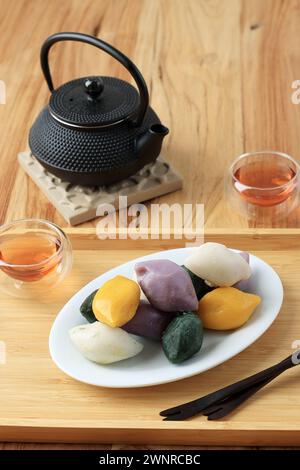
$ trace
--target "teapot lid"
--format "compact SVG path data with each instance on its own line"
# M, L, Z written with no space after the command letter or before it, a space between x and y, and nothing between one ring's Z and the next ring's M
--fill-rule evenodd
M67 125L85 128L106 127L120 122L134 115L137 111L139 104L139 95L136 89L129 83L120 79L109 77L83 77L69 82L52 91L49 105L52 116L59 121Z

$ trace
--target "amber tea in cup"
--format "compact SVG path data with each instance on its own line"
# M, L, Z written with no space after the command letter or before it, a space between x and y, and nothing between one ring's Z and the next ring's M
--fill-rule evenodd
M50 234L38 233L32 233L26 234L21 237L9 236L4 236L2 240L0 238L0 267L5 273L14 278L29 282L39 280L48 274L60 262L61 258L59 251L61 244L59 239ZM4 263L1 267L1 261ZM35 266L29 269L33 265Z
M15 221L5 226L0 227L0 276L1 286L6 291L13 294L26 294L39 289L52 287L64 278L71 268L71 263L72 259L70 242L62 230L56 225L46 221L40 220L28 220Z
M226 181L226 185L227 197L233 208L243 215L250 219L265 220L273 223L275 219L281 218L293 210L299 203L299 165L293 158L286 154L280 152L266 151L248 153L240 156L234 161L229 170Z

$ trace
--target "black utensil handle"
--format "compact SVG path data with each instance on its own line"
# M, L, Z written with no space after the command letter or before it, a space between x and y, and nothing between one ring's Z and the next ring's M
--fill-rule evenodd
M280 374L286 370L296 365L293 361L293 356L291 355L282 361L274 365L251 376L241 380L226 387L214 393L215 397L219 395L219 399L221 399L242 391L264 380L266 380L270 377L274 377Z
M274 377L280 374L286 370L298 364L295 360L297 353L297 358L300 358L300 350L277 364L271 367L251 376L202 397L166 410L163 410L159 415L166 417L167 420L182 420L200 413L210 406L216 404L218 404L225 399L245 390L254 385L271 377Z
M51 92L54 90L52 78L49 66L49 62L48 58L50 49L55 43L62 41L74 41L86 43L94 46L110 55L122 64L129 72L134 79L138 88L140 96L140 101L137 116L134 122L135 125L140 125L144 117L149 104L149 95L146 83L141 73L131 60L121 52L109 44L95 37L86 34L71 32L63 32L54 34L47 38L42 47L40 55L41 67L46 81Z
M228 414L255 393L261 388L274 379L286 370L291 367L291 362L287 359L276 365L259 373L211 393L207 395L195 400L164 411L159 414L166 416L165 420L183 420L194 416L200 414L208 416L210 420L222 418ZM278 365L285 363L285 366L277 367ZM244 383L242 387L240 385Z
M211 406L202 411L203 415L208 417L208 420L213 420L222 418L226 416L237 408L243 403L269 383L281 374L277 374L271 377L256 384L243 391L233 395L222 401L217 404Z

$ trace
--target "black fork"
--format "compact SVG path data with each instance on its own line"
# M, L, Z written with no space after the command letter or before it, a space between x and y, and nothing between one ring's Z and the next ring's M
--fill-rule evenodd
M219 419L227 415L263 387L289 368L299 364L300 360L300 350L287 358L271 367L249 377L195 400L161 411L160 415L164 417L166 421L171 421L184 420L193 416L200 414L207 416L209 420Z

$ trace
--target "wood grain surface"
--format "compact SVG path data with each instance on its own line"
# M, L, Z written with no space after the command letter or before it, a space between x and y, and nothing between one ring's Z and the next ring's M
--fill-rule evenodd
M48 101L49 92L42 76L39 63L39 51L44 38L57 31L72 30L93 34L113 44L131 57L142 71L149 86L152 105L171 132L164 144L163 154L185 178L184 190L159 198L160 202L205 203L206 227L247 226L247 222L234 214L226 204L223 193L223 181L226 170L234 157L246 151L263 149L280 150L289 153L300 161L300 107L291 102L291 83L300 77L300 50L296 39L300 32L300 0L64 0L0 0L1 11L0 76L7 86L7 104L0 106L0 222L22 217L40 217L53 220L62 226L66 224L52 206L17 165L17 153L27 148L28 131L37 114ZM91 74L107 74L129 79L128 74L111 58L86 45L67 43L54 46L51 56L55 87L75 77ZM300 227L300 209L286 219L274 222L276 226Z
M200 375L173 383L138 389L109 389L93 387L76 381L62 373L51 360L48 349L48 335L55 316L64 303L82 286L98 275L119 264L142 255L156 251L160 244L149 246L147 241L140 241L134 249L115 250L98 240L98 247L89 243L95 230L91 229L89 238L77 237L75 230L69 231L75 247L79 248L74 251L74 268L62 288L44 297L37 303L35 299L22 301L22 309L19 300L0 295L1 315L0 319L1 339L7 346L7 362L0 367L1 379L0 402L0 441L28 441L94 443L128 445L132 444L213 446L236 445L244 446L275 445L300 446L299 414L294 411L300 408L300 399L298 391L299 373L297 368L289 371L264 389L236 412L220 421L209 421L200 416L184 422L164 422L159 415L160 410L188 401L259 371L281 360L292 352L292 343L300 338L300 325L297 314L300 303L299 290L300 276L296 267L300 262L299 250L294 248L299 239L300 231L295 230L293 237L285 230L276 241L272 234L251 232L240 239L240 234L227 235L226 243L239 249L245 248L261 257L275 268L282 280L285 292L285 298L280 314L268 331L251 346L234 358ZM220 234L208 231L205 240L219 240ZM174 246L171 240L165 249ZM284 244L285 234L288 239Z
M300 107L291 103L291 83L300 77L300 49L297 41L300 31L300 0L63 0L0 0L0 79L6 83L7 100L5 105L0 105L0 223L22 217L43 217L64 226L65 222L17 164L17 153L27 148L28 131L37 114L48 101L49 94L39 66L39 51L44 38L57 31L79 31L95 35L113 44L131 57L142 71L149 86L152 105L171 132L164 144L164 155L183 176L185 181L184 189L155 201L205 203L206 228L247 227L247 222L234 214L227 205L223 193L223 181L225 172L233 158L244 151L266 149L286 151L300 161ZM67 43L53 48L51 59L56 86L75 77L91 74L107 74L129 79L128 75L115 62L85 45ZM279 227L300 227L300 209L273 225ZM1 448L11 448L5 444Z

